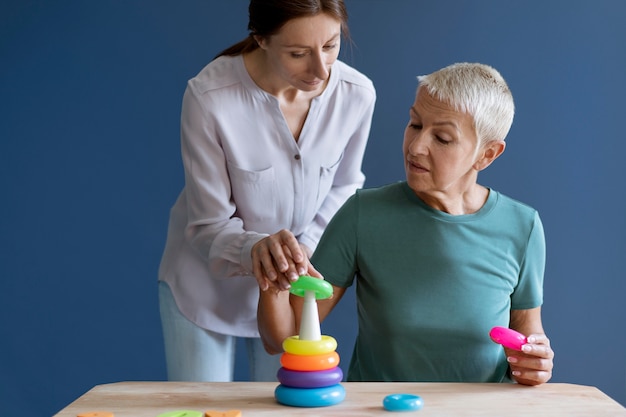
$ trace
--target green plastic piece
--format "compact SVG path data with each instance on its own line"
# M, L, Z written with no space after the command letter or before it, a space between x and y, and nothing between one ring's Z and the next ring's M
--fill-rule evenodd
M181 410L177 411L172 411L161 414L157 417L204 417L204 413L202 412L191 410Z
M290 293L303 298L306 291L311 291L315 293L315 299L326 299L331 297L333 293L332 285L324 280L305 275L299 277L299 279L291 284Z

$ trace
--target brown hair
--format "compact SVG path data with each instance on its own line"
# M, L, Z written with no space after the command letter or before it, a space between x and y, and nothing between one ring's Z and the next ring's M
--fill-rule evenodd
M248 25L249 35L243 40L227 48L218 54L215 58L222 56L234 56L244 54L259 48L254 36L268 37L278 33L284 24L293 19L302 17L313 16L324 13L335 18L341 22L342 34L349 41L349 32L347 24L348 18L347 11L343 0L251 0L249 6L249 21Z

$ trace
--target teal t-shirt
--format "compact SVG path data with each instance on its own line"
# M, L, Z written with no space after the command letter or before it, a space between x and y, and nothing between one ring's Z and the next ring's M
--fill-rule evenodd
M312 258L312 263L331 284L347 288L356 280L358 332L348 374L348 381L494 382L509 381L507 374L508 367L502 347L492 342L488 334L492 326L509 326L510 309L530 309L541 305L543 300L543 278L545 263L545 242L542 224L536 210L492 190L484 206L474 214L454 216L431 208L423 203L404 181L379 188L359 191L345 203L329 224Z

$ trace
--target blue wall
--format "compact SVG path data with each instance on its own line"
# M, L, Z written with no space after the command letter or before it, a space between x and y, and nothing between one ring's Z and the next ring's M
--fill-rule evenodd
M3 415L50 416L96 384L127 380L164 380L165 374L157 301L156 273L166 234L168 211L183 183L178 134L180 104L186 80L199 71L217 51L246 35L247 0L187 0L65 1L5 0L0 5L0 358L0 406ZM543 320L557 354L553 381L597 386L622 404L626 404L626 311L625 304L626 210L624 117L626 90L626 2L620 0L574 1L348 0L354 48L344 47L344 59L369 75L377 86L379 98L364 167L369 187L402 179L401 139L416 86L415 77L456 61L479 61L496 66L510 83L518 109L505 154L481 176L481 182L540 209L549 243ZM344 365L348 363L354 332L354 308L347 300L323 326L323 332L337 336ZM246 367L239 367L236 377L246 379Z

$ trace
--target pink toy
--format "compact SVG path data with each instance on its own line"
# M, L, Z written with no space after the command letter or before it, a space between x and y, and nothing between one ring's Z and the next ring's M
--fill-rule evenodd
M496 326L492 328L489 334L493 341L500 344L505 347L519 351L521 351L523 345L527 343L527 338L522 334L512 329L503 327Z

